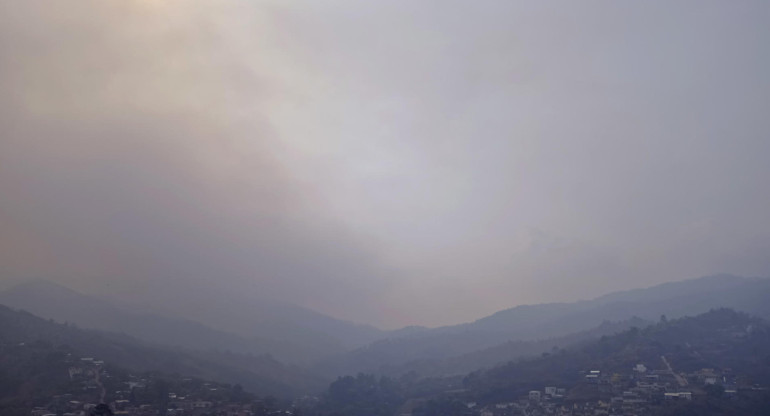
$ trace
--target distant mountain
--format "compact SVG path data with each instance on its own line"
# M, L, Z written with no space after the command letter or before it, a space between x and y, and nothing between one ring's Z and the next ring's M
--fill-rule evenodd
M520 306L499 312L471 323L441 329L450 332L468 330L514 332L523 337L541 337L561 333L565 330L572 330L585 326L588 321L592 326L604 319L628 319L634 316L657 321L661 314L666 314L669 318L700 314L714 308L724 307L733 308L763 317L770 317L770 306L766 301L770 295L770 278L747 278L728 275L716 275L663 284L649 288L618 292L602 296L593 300L578 302Z
M622 322L636 318L656 323L663 314L670 319L702 313L714 308L728 307L762 317L770 318L770 279L718 275L609 294L588 301L516 306L470 323L436 328L411 327L389 332L372 327L335 319L298 306L235 294L193 292L174 299L173 294L133 305L120 300L87 296L48 282L28 283L0 293L0 302L49 318L76 323L80 326L124 333L151 343L200 350L262 355L269 354L278 361L304 366L328 377L367 371L395 375L414 370L426 375L446 375L472 370L474 365L487 366L526 355L545 352L554 346L564 347L569 336L590 339L589 334L605 322Z
M267 304L241 299L186 299L185 303L189 306L189 316L149 305L131 306L113 299L88 296L57 284L45 281L36 281L17 286L0 293L0 303L19 309L23 309L42 317L74 323L81 327L120 332L157 344L204 350L214 349L240 353L269 354L279 360L294 363L307 363L374 340L382 333L376 328L342 321L299 307L277 303Z
M291 343L312 344L346 350L361 346L380 338L386 333L370 325L361 324L334 318L301 306L249 294L230 291L209 289L211 290L189 290L181 296L174 293L160 293L154 298L144 300L136 304L126 303L132 307L166 316L174 316L199 322L211 327L245 336L254 336L254 334ZM115 304L123 304L119 299L115 299Z
M478 369L487 368L513 361L534 356L547 355L558 352L565 348L572 348L581 344L591 342L603 336L613 335L627 330L631 328L644 328L652 324L652 322L635 317L630 319L618 322L606 321L594 328L559 337L533 341L511 341L488 348L461 355L439 360L420 360L406 364L392 375L405 374L405 370L414 371L423 376L449 376L469 373Z
M442 360L469 354L512 341L531 341L559 337L593 328L605 321L622 321L636 317L655 322L663 315L672 318L699 314L714 308L728 307L766 318L770 317L770 278L746 278L727 275L717 275L654 286L650 288L613 293L588 301L517 306L470 323L424 330L413 331L384 339L345 354L344 358L337 357L334 362L341 363L337 370L352 373L359 371L376 369L383 365L398 366L419 360ZM326 362L327 367L333 367L332 363Z
M114 365L135 371L147 371L190 376L230 383L237 383L256 393L287 397L319 391L328 382L296 367L282 364L268 356L261 356L212 351L196 351L187 349L153 346L126 335L103 331L80 329L68 324L62 324L41 318L24 311L19 312L0 304L0 346L24 344L45 343L54 347L65 346Z
M334 374L355 374L359 372L372 373L394 377L398 377L412 373L422 377L443 377L466 374L482 368L487 368L528 357L551 353L567 347L573 347L579 344L593 341L603 336L616 334L633 327L643 328L653 323L639 318L634 318L619 322L606 321L594 328L563 336L540 340L515 341L511 340L501 344L467 353L445 358L429 358L419 359L400 364L401 360L396 354L372 357L371 352L365 348L338 357L337 361L330 361L318 366L319 373ZM371 360L366 368L363 363L366 359ZM375 343L376 348L381 348L380 343ZM448 339L451 334L444 334ZM432 338L425 338L432 343Z

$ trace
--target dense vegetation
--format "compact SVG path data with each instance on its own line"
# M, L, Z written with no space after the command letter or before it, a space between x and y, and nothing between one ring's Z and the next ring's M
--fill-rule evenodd
M49 343L42 341L36 341L20 345L0 344L0 407L3 415L28 415L31 407L49 402L52 396L69 393L78 393L73 385L69 382L67 356L71 353L71 349L65 346L55 348Z

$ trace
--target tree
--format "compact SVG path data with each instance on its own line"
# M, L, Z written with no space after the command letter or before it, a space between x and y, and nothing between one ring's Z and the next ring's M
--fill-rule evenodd
M712 385L705 385L704 390L709 397L719 398L723 396L725 390L723 386L715 384L710 384Z

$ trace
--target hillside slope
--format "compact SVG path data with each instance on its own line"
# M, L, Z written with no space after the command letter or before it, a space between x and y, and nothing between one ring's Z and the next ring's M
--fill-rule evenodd
M499 312L470 323L408 332L400 336L392 336L345 354L345 358L336 358L340 371L349 373L377 369L379 365L398 366L418 360L442 360L469 354L514 341L531 341L559 337L596 327L606 321L619 321L631 319L635 317L655 322L664 314L671 319L689 315L696 315L714 308L731 308L770 319L770 278L746 278L727 275L718 275L659 285L649 288L610 294L588 301L519 306Z
M263 394L272 394L284 397L318 391L326 384L326 380L315 377L296 367L284 365L269 356L248 355L213 351L198 351L176 348L153 346L126 335L100 331L80 329L71 325L57 323L52 320L45 320L24 311L16 311L0 304L0 344L7 345L42 342L56 346L67 346L83 353L131 370L140 371L157 371L173 374L181 374L230 383L239 383L249 390Z
M529 390L548 385L574 386L582 382L587 370L597 370L603 374L628 373L637 363L644 363L651 369L666 370L666 362L675 368L676 373L691 373L706 368L730 373L747 386L755 384L770 385L770 325L767 321L728 309L718 309L693 317L687 317L672 321L662 321L655 325L642 329L634 328L616 335L604 337L595 342L537 359L509 364L469 375L464 382L479 400L490 402L509 399L524 394ZM666 356L665 363L661 357Z
M203 350L215 349L246 354L269 354L281 361L292 363L308 363L343 351L347 348L373 340L381 332L375 328L349 323L289 305L263 305L256 302L250 306L242 304L236 307L231 303L225 307L212 300L185 300L190 308L190 316L156 313L152 307L130 307L117 301L89 296L47 281L37 281L20 285L0 293L0 303L18 309L23 309L44 318L52 318L60 322L70 322L82 327L124 333L151 343ZM208 317L212 323L221 322L218 326L207 325L200 322L206 317L194 315L214 310L216 316ZM198 322L190 317L202 319Z

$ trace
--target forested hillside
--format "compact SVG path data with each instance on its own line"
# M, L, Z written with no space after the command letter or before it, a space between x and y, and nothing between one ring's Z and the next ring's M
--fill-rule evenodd
M770 378L770 324L765 320L728 309L717 309L697 316L670 320L664 316L659 317L658 323L641 328L635 327L617 334L565 348L556 348L535 358L523 359L490 369L475 371L462 378L421 378L412 373L394 379L363 375L341 378L331 385L325 404L314 409L320 415L364 416L375 404L417 416L475 416L487 414L516 415L537 412L557 412L574 415L591 415L612 410L655 415L684 414L733 414L764 415L768 411Z
M54 349L61 347L71 348L78 352L133 371L154 371L198 377L225 382L241 384L250 391L281 396L290 396L320 390L326 381L313 376L298 368L282 364L268 356L245 355L224 351L199 351L150 345L125 335L93 330L80 329L70 324L62 324L42 319L23 311L15 311L0 304L0 343L9 348L13 346L42 343Z

